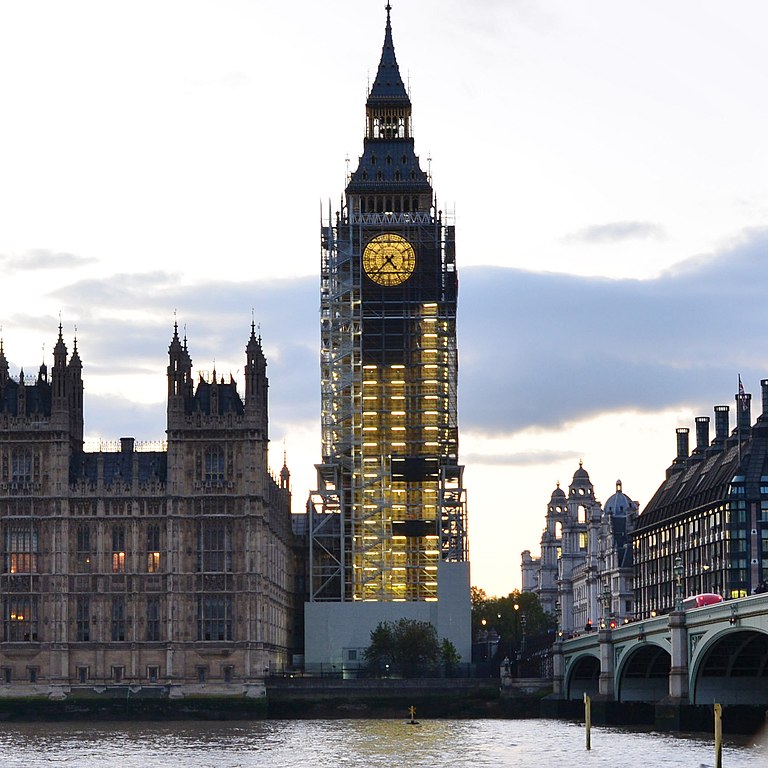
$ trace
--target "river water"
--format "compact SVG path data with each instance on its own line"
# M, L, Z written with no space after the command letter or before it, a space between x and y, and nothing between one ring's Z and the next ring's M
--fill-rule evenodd
M0 728L0 766L32 768L158 768L299 768L480 768L504 766L519 768L570 766L576 761L579 767L646 768L651 765L663 768L714 766L714 748L711 739L592 727L592 751L585 751L585 729L580 725L549 720L426 720L415 726L394 720L317 720L313 721L268 721L212 723L191 722L154 724L90 723L3 724ZM763 735L739 744L727 743L723 752L723 768L764 768L768 763L768 739Z

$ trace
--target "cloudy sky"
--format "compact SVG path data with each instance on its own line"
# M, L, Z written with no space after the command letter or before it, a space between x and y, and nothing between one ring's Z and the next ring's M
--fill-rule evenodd
M581 458L604 502L620 478L625 491L645 505L675 453L674 429L733 401L739 372L759 411L759 379L767 375L765 286L768 282L768 110L762 77L768 69L768 5L762 0L643 0L394 0L392 15L397 57L411 90L417 151L430 167L442 209L455 214L460 272L460 445L469 489L472 582L500 595L519 585L520 550L537 551L546 503L558 480L567 485ZM11 371L33 373L44 357L49 362L60 316L70 348L76 326L86 385L86 432L91 440L163 439L165 369L174 316L186 328L195 369L241 376L251 316L260 324L270 370L272 467L279 470L285 448L293 475L295 510L302 509L320 453L318 331L319 216L321 201L340 199L347 168L361 153L366 87L375 73L383 38L385 0L215 0L0 1L0 323Z

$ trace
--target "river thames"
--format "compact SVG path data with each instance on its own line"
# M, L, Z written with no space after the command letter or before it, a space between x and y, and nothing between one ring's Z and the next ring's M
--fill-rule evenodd
M162 723L62 723L6 724L0 729L0 765L30 768L64 766L68 768L155 768L162 765L177 768L320 768L342 766L353 768L418 768L514 766L518 768L565 765L578 761L578 766L645 768L651 763L658 766L696 768L715 765L712 739L597 727L592 729L592 751L585 751L585 729L580 725L550 720L428 720L414 726L403 720L343 720ZM768 762L768 747L763 736L724 745L723 768L764 768Z

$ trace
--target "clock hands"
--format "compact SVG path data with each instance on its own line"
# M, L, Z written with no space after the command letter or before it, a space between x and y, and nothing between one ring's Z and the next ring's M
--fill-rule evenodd
M407 280L414 270L415 255L412 246L403 238L398 235L388 233L373 238L367 245L363 254L363 268L368 277L375 282L385 286L399 285Z

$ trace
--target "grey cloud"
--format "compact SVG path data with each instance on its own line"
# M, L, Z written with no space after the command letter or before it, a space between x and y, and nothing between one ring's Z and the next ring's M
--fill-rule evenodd
M581 457L575 452L551 451L533 451L508 454L462 454L462 461L467 464L475 465L500 466L531 466L546 465L571 459L577 460Z
M571 234L565 238L566 242L577 242L598 244L615 243L632 239L651 239L660 240L666 237L664 229L658 225L649 222L631 221L624 221L592 226Z
M501 435L528 427L553 427L610 410L631 409L640 412L687 405L709 414L714 404L733 403L738 372L759 403L759 379L768 375L765 335L768 316L763 287L768 283L768 230L750 232L720 253L694 259L652 280L611 280L483 267L462 269L459 314L460 384L460 424L466 430ZM112 373L153 373L163 380L175 308L181 325L186 325L190 351L197 370L210 370L213 360L222 361L221 374L241 366L254 308L269 365L271 414L277 432L286 424L318 422L320 408L318 282L316 277L235 283L221 281L195 286L181 286L173 275L161 273L83 281L61 289L56 295L68 315L78 318L80 351L86 377ZM99 432L115 434L107 405L89 410ZM491 458L500 463L535 462L546 457L516 455ZM49 318L46 341L54 342L58 320ZM44 319L31 317L29 327L45 328ZM108 308L131 309L110 320ZM40 360L27 350L25 367ZM116 413L128 407L117 402Z
M165 439L166 414L166 406L164 402L147 404L137 403L127 397L87 394L87 379L85 380L86 394L84 401L85 434L98 434L108 440L116 440L122 437L134 437L141 441L161 441ZM164 372L158 371L159 376Z
M37 271L75 268L92 262L95 260L64 252L59 252L43 249L33 249L16 256L0 255L0 260L3 264L3 269L14 271Z
M85 377L102 374L122 375L155 373L159 378L164 378L168 347L172 335L175 309L180 332L186 334L195 372L210 371L216 364L219 375L241 372L252 319L258 324L268 362L272 422L279 430L281 423L319 420L319 294L317 277L232 283L221 281L182 287L175 275L157 272L137 275L116 275L105 279L80 281L57 291L56 295L68 314L83 316L85 306L91 319L80 320L78 336ZM93 429L112 432L109 409L105 406L92 411ZM128 319L114 320L103 316L112 309L129 310ZM158 425L149 420L145 426L156 429ZM156 317L167 317L166 322L158 322ZM159 424L164 428L163 412ZM50 333L56 327L51 320Z
M533 425L553 426L613 409L648 410L688 404L710 413L713 404L732 402L738 371L749 390L759 391L759 379L768 373L768 363L764 349L768 312L763 287L768 279L768 231L753 232L729 249L652 280L610 280L524 272L510 269L467 269L463 271L460 321L461 379L460 399L462 426L501 433Z

